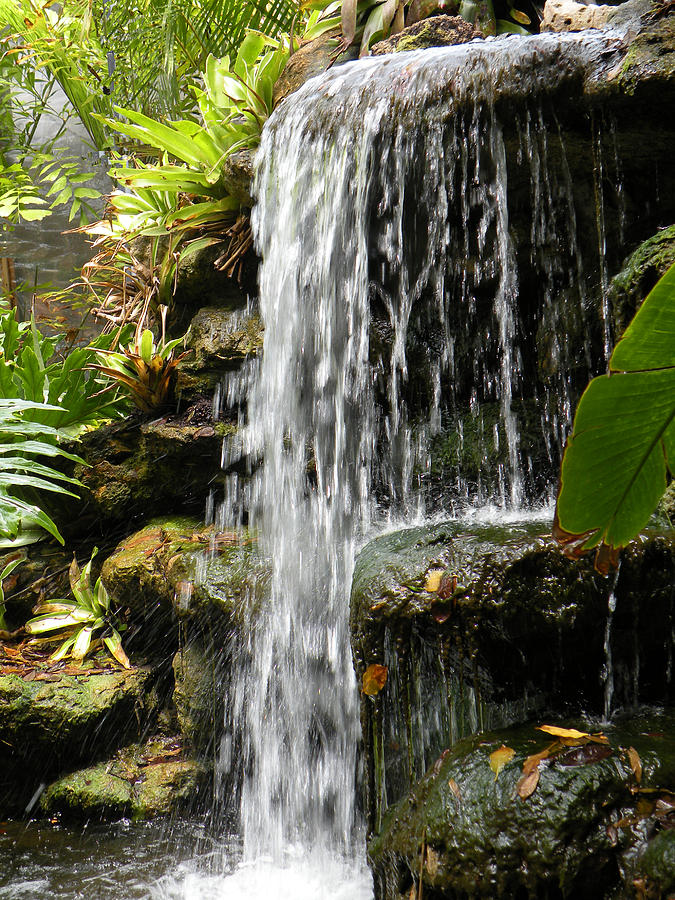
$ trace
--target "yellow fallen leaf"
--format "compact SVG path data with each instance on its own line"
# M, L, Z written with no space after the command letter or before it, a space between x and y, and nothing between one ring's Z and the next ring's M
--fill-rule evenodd
M434 593L438 592L444 572L444 570L438 569L429 571L425 586L425 591Z
M535 790L539 781L540 773L538 765L536 765L527 772L522 775L517 784L516 789L517 794L523 799L527 799Z
M631 746L628 750L628 755L631 767L632 770L638 783L641 781L642 773L642 769L641 760L635 748Z
M590 734L573 729L560 728L556 726L545 725L543 726L538 726L538 730L542 731L553 736L563 738L568 738L574 740L584 739L589 740L593 739Z
M362 680L362 687L363 693L369 696L375 696L381 691L387 681L388 671L388 667L377 664L371 664L364 672Z
M490 767L495 774L495 782L503 767L513 759L515 752L513 749L503 745L490 754Z
M524 12L516 9L511 9L510 14L511 18L516 22L522 25L526 26L532 23L530 19Z
M547 747L539 753L533 754L527 757L523 765L523 775L527 775L533 770L537 768L542 761L548 758L562 748L561 742L555 742Z

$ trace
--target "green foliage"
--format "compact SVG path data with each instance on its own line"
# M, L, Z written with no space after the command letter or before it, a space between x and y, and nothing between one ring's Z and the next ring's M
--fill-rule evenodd
M102 362L89 366L108 376L125 389L138 408L145 412L151 412L164 406L171 397L176 366L181 357L174 358L173 351L184 339L180 338L166 342L165 337L165 326L167 307L163 305L160 309L162 320L162 335L160 341L156 344L152 330L143 328L143 320L139 321L136 331L134 342L121 351L104 350L98 349L97 356Z
M39 604L34 609L35 616L26 623L25 632L51 640L63 640L57 650L50 657L54 662L70 656L77 662L83 661L88 654L104 645L118 663L126 668L130 668L130 663L122 647L119 624L113 611L108 593L100 578L91 587L91 565L97 551L95 548L89 561L81 571L75 558L70 566L69 577L74 601L58 599Z
M15 558L8 562L0 573L0 630L7 631L7 623L5 619L6 608L4 590L4 579L10 575L24 560L21 558Z
M82 463L80 458L66 452L56 444L60 434L58 429L43 422L37 423L29 419L30 414L38 414L44 419L63 410L48 404L16 399L0 399L0 546L19 546L40 540L42 528L64 543L55 523L39 504L28 499L26 495L31 491L40 493L44 491L75 496L64 484L79 485L78 481L39 461L40 457L54 458L59 457Z
M14 310L0 310L0 397L10 401L15 398L35 404L22 415L25 421L45 424L58 431L61 436L78 433L83 427L94 425L101 420L118 417L124 410L113 385L101 384L85 367L94 360L95 351L109 349L116 337L112 335L101 335L90 348L77 347L66 353L58 353L58 346L62 339L57 336L46 336L40 333L34 320L29 323L18 323Z
M675 472L675 264L657 284L641 306L610 358L609 374L593 379L582 396L575 416L573 433L566 448L561 469L561 485L557 503L554 536L576 557L588 549L597 548L596 568L605 574L618 558L618 553L646 524Z

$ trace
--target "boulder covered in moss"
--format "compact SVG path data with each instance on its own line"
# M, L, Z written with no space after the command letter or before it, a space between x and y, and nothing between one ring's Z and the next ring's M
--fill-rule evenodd
M49 815L57 814L66 819L115 819L130 817L136 820L145 820L202 808L208 798L208 772L204 765L184 755L180 738L159 736L139 745L130 745L118 751L111 759L63 776L48 786L40 800L40 810Z
M230 657L229 648L221 642L216 646L202 636L194 636L180 649L173 658L174 686L173 700L180 730L190 748L203 757L211 756L216 741L220 736L224 719L226 664Z
M99 428L84 435L72 449L87 460L88 466L76 466L74 472L84 486L80 490L82 501L59 500L55 518L63 534L70 538L83 534L102 533L108 536L113 529L132 530L134 521L144 520L169 508L176 510L203 510L204 499L213 481L220 474L220 454L223 437L236 431L234 424L214 420L211 399L205 399L188 405L178 414L162 415L153 419L137 415Z
M42 781L77 761L95 759L142 733L150 727L157 711L157 698L152 690L156 674L146 668L134 668L130 670L104 669L92 665L78 669L78 674L67 674L51 668L34 668L21 674L1 674L0 682L0 809L7 810L27 802Z
M607 703L613 708L645 702L662 703L669 699L672 635L662 626L672 615L672 574L675 569L675 535L645 536L623 552L619 572L605 578L594 571L591 557L579 562L568 560L547 536L549 523L535 522L483 527L454 522L391 533L368 543L356 560L351 597L351 633L357 676L362 680L371 665L386 667L387 681L378 693L362 696L362 722L367 762L366 795L369 821L376 821L386 804L404 795L444 747L475 731L514 724L549 707L602 714Z
M439 15L427 18L404 29L400 32L384 40L374 44L371 49L371 55L382 55L388 53L422 49L466 43L475 39L482 39L484 36L481 31L472 24L459 16Z
M616 337L619 338L649 293L660 279L675 262L675 224L663 229L643 243L625 260L622 270L614 277L610 286L609 298L612 310Z
M634 893L633 879L639 867L650 880L651 896L667 897L673 870L666 867L674 846L669 839L675 778L675 734L668 713L647 718L628 719L606 730L608 743L588 742L565 748L531 725L466 738L441 755L410 793L390 809L367 848L374 873L376 900L393 900L422 895L433 900L467 900L480 897L594 900L610 896L648 896ZM544 757L527 783L523 778L524 760L543 751ZM597 722L556 722L588 732L598 732Z
M217 307L203 307L193 318L186 337L186 347L191 351L182 362L177 376L176 391L182 396L212 392L225 374L241 367L247 359L257 356L262 350L264 331L259 314L245 310L233 311Z

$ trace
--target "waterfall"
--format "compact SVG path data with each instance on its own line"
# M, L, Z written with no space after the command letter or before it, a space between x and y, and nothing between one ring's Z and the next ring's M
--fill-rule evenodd
M366 60L336 68L288 97L266 125L257 159L254 231L260 258L260 307L265 326L264 358L251 383L241 454L257 463L245 501L250 522L273 566L271 597L241 655L233 689L233 724L242 741L239 763L244 768L241 804L244 866L263 859L280 866L295 854L323 852L360 865L357 795L358 698L349 645L348 601L355 547L377 517L434 511L434 494L427 489L433 439L450 420L461 445L466 425L452 416L465 403L485 445L506 447L495 486L458 478L455 497L515 508L526 502L529 459L513 404L523 392L518 261L511 232L507 191L515 135L518 161L532 190L531 260L548 259L541 275L538 322L544 336L554 331L551 354L555 364L542 427L551 459L571 414L568 361L559 337L552 296L563 284L584 314L587 287L580 255L570 171L556 115L546 115L541 94L592 66L611 41L609 36L544 35L525 39L517 37ZM241 522L242 501L231 488L219 518L223 524ZM503 122L498 94L524 97L512 121ZM362 880L344 896L369 896L368 884ZM313 897L338 896L338 890L314 889ZM222 765L235 765L230 746ZM417 338L416 358L410 359L412 336ZM557 167L548 165L554 142Z

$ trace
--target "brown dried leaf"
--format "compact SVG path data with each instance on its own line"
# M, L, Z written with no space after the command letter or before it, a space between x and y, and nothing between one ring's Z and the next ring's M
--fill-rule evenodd
M462 797L460 789L456 781L452 778L448 780L448 784L452 792L458 801L461 803Z
M510 748L503 745L490 754L490 767L495 774L495 781L496 781L502 768L512 760L516 752L511 748Z
M540 775L538 764L521 776L516 786L516 792L521 799L527 799L535 791L539 781Z
M523 775L527 775L532 771L537 768L542 761L549 758L561 749L562 745L560 742L554 742L540 752L527 757L523 765Z
M364 672L362 680L362 692L368 696L375 696L381 691L387 681L388 671L388 667L377 664L371 664Z
M557 761L563 766L572 767L592 764L607 758L612 755L612 749L607 744L588 743L578 747L573 747L562 753L557 757Z
M640 756L632 745L627 751L632 771L638 783L641 781L642 775L642 766Z

